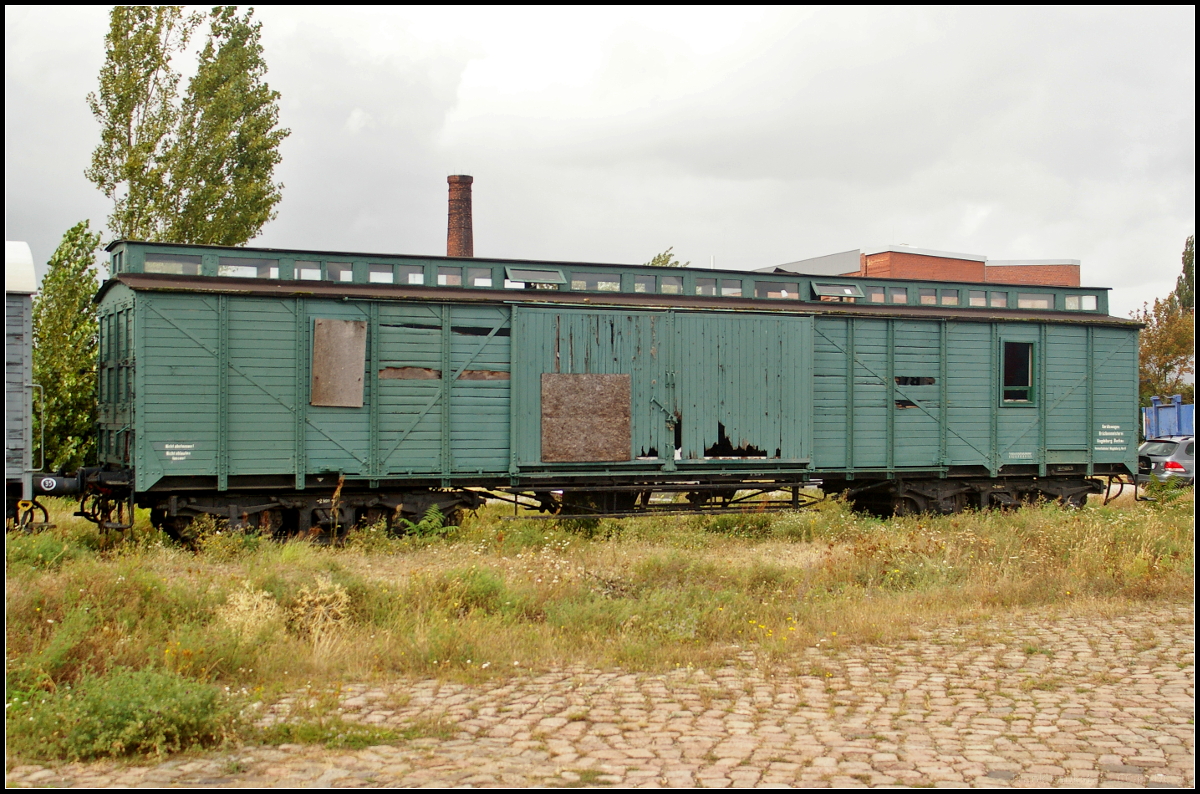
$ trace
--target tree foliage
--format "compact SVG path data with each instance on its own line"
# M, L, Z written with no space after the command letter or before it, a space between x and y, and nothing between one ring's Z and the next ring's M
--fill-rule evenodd
M665 250L665 251L654 256L649 262L645 263L645 266L660 267L687 267L691 262L680 262L673 253L673 246Z
M267 69L260 42L261 24L253 20L253 9L238 17L235 6L213 8L210 35L199 57L199 66L183 102L177 139L170 156L170 196L174 203L167 221L166 238L172 241L220 245L239 245L253 238L275 214L274 206L281 200L281 185L273 182L274 167L280 162L279 146L290 132L278 126L278 92L271 90L265 80Z
M96 400L96 377L97 327L96 310L92 300L98 286L94 268L96 252L100 244L100 233L90 231L88 221L81 221L66 232L48 264L49 268L33 304L33 380L42 387L43 398L34 413L40 425L34 431L44 436L44 458L47 470L72 470L94 461L94 408Z
M184 17L181 6L115 6L110 13L110 27L105 40L106 58L99 75L99 92L88 94L87 101L92 112L101 125L101 142L93 152L91 166L84 173L114 203L109 228L119 238L151 240L163 239L163 216L169 184L169 155L179 116L177 105L179 74L170 67L173 54L184 50L201 17L195 14Z
M1194 280L1194 234L1186 239L1182 258L1183 268L1181 273L1177 278L1176 286L1169 299L1173 302L1172 307L1176 312L1191 312L1194 317L1195 305Z
M1187 238L1183 254L1183 269L1171 294L1133 313L1133 318L1145 324L1140 336L1139 383L1139 397L1142 406L1149 406L1151 396L1167 397L1176 394L1182 395L1184 403L1195 403L1194 235Z
M261 24L254 20L252 9L240 16L234 6L215 6L208 15L209 29L195 73L181 99L179 92L180 75L172 66L173 55L183 51L204 17L198 14L184 15L182 6L113 8L98 92L89 95L88 103L101 126L101 138L86 174L114 203L108 226L117 237L184 243L238 245L253 239L274 216L283 185L274 182L274 168L280 161L279 147L290 131L278 126L278 95L265 81L267 69L260 41Z

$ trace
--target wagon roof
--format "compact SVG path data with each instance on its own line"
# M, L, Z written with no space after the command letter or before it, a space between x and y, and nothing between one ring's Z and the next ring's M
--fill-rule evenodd
M186 250L225 252L239 256L259 254L310 260L359 261L388 259L439 262L458 266L483 265L487 264L547 268L602 268L606 269L685 272L715 276L766 278L788 276L797 276L826 280L848 280L903 283L939 283L943 280L933 279L893 278L872 276L819 274L777 270L770 272L755 270L714 269L694 267L659 267L646 264L555 260L517 259L494 257L454 257L426 254L405 254L374 252L330 251L286 248L227 246L139 241L135 240L115 240L105 248L109 253L123 245L129 245L178 249L181 253ZM1064 288L1095 291L1111 291L1110 287L1043 285L989 281L978 285L982 289L996 289L1006 287L1014 289L1059 289ZM948 284L963 284L955 280L944 280Z
M349 298L467 303L552 304L591 307L704 310L870 317L902 317L916 319L952 319L977 322L1045 322L1132 327L1143 327L1139 322L1113 316L1066 311L856 303L769 301L751 298L633 293L522 291L499 289L469 289L423 286L303 281L283 281L217 276L185 276L162 274L124 273L106 281L95 297L97 303L115 284L123 284L136 291L194 292L251 296Z

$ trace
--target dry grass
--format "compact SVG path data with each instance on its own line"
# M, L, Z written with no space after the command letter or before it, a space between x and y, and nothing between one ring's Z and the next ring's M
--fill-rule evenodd
M919 627L1034 607L1093 610L1115 609L1132 600L1193 598L1193 500L1190 494L1168 504L1124 503L1068 511L1052 506L947 517L915 517L883 521L854 514L835 501L804 512L742 518L666 517L604 521L589 538L542 520L500 521L500 507L487 507L446 537L392 538L377 530L356 532L345 548L319 547L303 541L279 544L212 529L194 553L175 546L140 521L128 538L102 538L61 504L53 517L59 527L35 536L9 536L6 547L7 681L11 699L47 693L121 669L157 669L264 700L309 683L317 688L398 674L447 676L468 680L517 671L578 664L648 670L722 662L738 647L754 647L763 659L786 662L814 643L882 642L909 636Z

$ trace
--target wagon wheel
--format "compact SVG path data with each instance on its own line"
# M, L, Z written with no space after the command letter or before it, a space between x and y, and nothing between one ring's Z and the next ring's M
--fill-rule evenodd
M892 500L892 510L894 515L898 517L903 516L915 515L923 512L923 506L914 498L910 496L894 496Z
M952 498L952 502L953 506L952 511L955 515L965 512L973 507L970 494L964 491L956 494Z
M1066 494L1059 498L1060 504L1066 507L1079 509L1086 506L1088 495L1086 491L1076 493Z
M197 539L191 528L193 521L191 516L178 516L170 517L166 515L166 511L153 510L151 514L152 525L164 532L167 536L177 543L189 549L195 549Z

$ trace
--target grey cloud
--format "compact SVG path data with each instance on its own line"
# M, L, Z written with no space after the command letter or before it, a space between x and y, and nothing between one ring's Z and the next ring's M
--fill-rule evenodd
M739 178L833 178L875 185L901 180L953 155L1023 163L1032 161L1067 177L1195 167L1191 147L1178 145L1193 132L1191 49L1153 51L1169 18L1134 42L1115 20L1093 20L1088 12L1044 12L1018 25L1009 14L968 15L964 10L915 12L935 17L931 26L897 25L897 12L862 13L860 21L882 45L861 41L851 48L819 46L838 11L831 10L803 21L762 51L747 53L747 62L714 78L707 90L664 100L610 119L529 128L525 119L513 119L508 144L519 150L522 140L540 152L547 149L563 163L599 164L639 159L666 161L685 171Z
M432 195L412 190L417 185L444 185L445 175L437 151L437 138L447 113L453 108L466 58L442 57L415 63L402 55L373 59L328 39L320 30L303 28L271 49L271 83L283 96L281 120L292 129L278 175L286 186L277 221L268 227L260 241L264 244L346 250L407 250L436 253L444 249L445 224L443 203Z
M1005 258L1060 256L1083 259L1085 282L1118 288L1113 305L1121 312L1171 288L1184 236L1194 231L1194 10L1189 8L1066 8L1052 9L810 9L777 11L716 54L699 56L682 37L630 22L613 30L596 80L527 106L516 100L458 113L462 78L475 53L465 44L415 46L398 25L394 52L366 52L349 34L291 18L285 9L262 9L271 84L283 93L282 122L293 130L278 177L286 184L279 217L255 243L280 246L435 253L444 252L446 173L475 174L476 252L486 256L640 262L670 245L692 263L750 268L890 241ZM102 59L103 21L77 25L39 10L23 28L6 12L6 40L23 43L23 61L6 52L6 222L10 235L31 240L40 258L79 217L104 218L108 206L81 176L97 132L83 102Z

